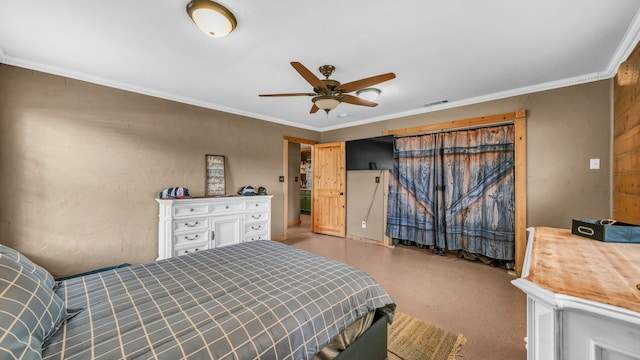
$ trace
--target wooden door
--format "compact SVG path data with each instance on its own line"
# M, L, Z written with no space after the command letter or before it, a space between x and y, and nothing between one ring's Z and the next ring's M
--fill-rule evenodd
M313 232L343 237L346 235L345 207L346 174L345 157L345 142L319 144L313 145L312 168L312 228Z

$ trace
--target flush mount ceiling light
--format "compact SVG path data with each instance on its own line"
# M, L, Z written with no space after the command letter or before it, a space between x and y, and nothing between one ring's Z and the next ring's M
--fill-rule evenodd
M361 98L369 101L373 101L377 99L378 95L380 94L380 90L376 88L367 88L359 90L356 93L357 96Z
M237 25L236 17L225 7L215 2L207 0L192 0L187 4L186 9L190 17L197 26L206 34L212 37L224 37L234 30Z

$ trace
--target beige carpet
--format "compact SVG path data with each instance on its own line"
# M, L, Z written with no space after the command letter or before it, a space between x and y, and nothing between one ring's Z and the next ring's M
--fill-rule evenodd
M421 321L401 312L396 311L394 317L393 324L389 326L388 345L388 350L404 360L455 360L457 355L459 355L461 348L466 342L466 338L461 334L456 335L447 331Z

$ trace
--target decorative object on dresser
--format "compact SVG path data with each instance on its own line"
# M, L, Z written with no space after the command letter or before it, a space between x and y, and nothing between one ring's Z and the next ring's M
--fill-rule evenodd
M155 199L159 204L159 259L163 259L227 245L249 241L271 239L271 201L272 195L264 196L257 195L249 197L235 196L207 198L175 199Z
M205 177L205 196L222 196L226 195L225 172L225 157L221 155L213 155L207 154L205 157L206 170Z
M581 360L585 359L616 360L640 360L640 291L635 287L640 279L640 245L624 243L611 243L589 239L572 234L571 230L542 227L527 228L529 235L521 278L513 280L513 284L527 294L527 336L525 340L529 360Z
M167 198L180 199L191 198L190 194L188 189L184 187L170 187L163 190L159 193L158 198L163 199Z
M640 226L617 221L613 219L603 219L599 220L583 219L572 219L572 234L582 236L587 238L606 242L627 243L640 243Z

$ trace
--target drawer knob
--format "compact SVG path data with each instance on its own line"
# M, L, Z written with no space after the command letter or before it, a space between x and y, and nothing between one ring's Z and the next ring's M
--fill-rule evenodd
M196 210L194 208L190 208L190 212L194 212Z
M256 226L258 227L254 226L252 226L250 227L254 230L259 230L261 227L261 225Z
M257 215L252 215L252 218L255 219L260 219L262 214L258 214L260 215L255 216Z
M230 209L229 208L228 204L227 206L225 206L226 209Z
M195 236L190 238L191 237L187 236L184 237L186 241L187 240L192 241L197 239L200 236L196 234Z
M185 226L190 227L194 227L198 225L200 223L197 221L193 223L185 223Z
M260 205L256 203L255 206L258 207Z

